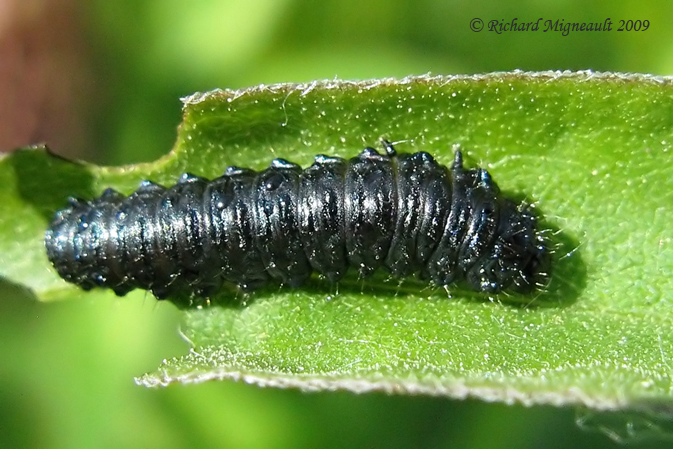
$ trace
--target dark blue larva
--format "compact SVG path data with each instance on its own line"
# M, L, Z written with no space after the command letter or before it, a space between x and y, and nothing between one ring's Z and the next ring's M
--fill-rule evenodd
M147 180L128 198L109 188L95 201L71 200L70 206L57 212L45 236L47 254L60 276L86 290L105 286L121 296L136 288L151 290L158 299L189 292L208 297L228 281L248 291L272 281L298 287L315 271L336 283L352 265L364 277L383 265L397 278L417 273L439 286L462 280L475 290L494 293L506 289L527 292L540 287L548 275L549 253L531 210L502 197L486 169L464 169L459 150L450 169L437 163L429 153L399 154L384 140L386 155L369 148L350 160L319 155L307 170L281 159L274 160L269 168L260 172L230 166L222 177L211 181L185 173L175 186L167 189Z

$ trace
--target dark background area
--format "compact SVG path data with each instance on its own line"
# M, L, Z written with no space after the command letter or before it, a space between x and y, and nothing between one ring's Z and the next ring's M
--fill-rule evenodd
M33 143L47 142L57 154L104 164L125 164L153 160L171 150L181 116L181 96L218 87L239 88L261 83L298 82L326 78L356 79L424 74L464 74L512 70L581 70L639 72L667 75L673 71L673 2L609 2L569 0L551 3L448 0L321 0L231 0L227 1L127 0L0 0L0 152ZM141 301L127 299L74 301L70 303L38 304L26 301L18 290L2 287L0 303L0 447L444 447L497 448L609 447L615 444L597 432L586 432L575 426L575 409L533 408L438 398L333 393L305 394L223 382L149 390L133 385L132 377L154 369L164 357L177 356L187 349L176 331L179 314L170 304L157 303L150 295ZM479 17L487 24L492 20L591 22L613 21L612 32L505 32L471 31L470 20ZM650 20L649 30L616 32L620 20ZM651 442L647 447L667 447L664 443Z

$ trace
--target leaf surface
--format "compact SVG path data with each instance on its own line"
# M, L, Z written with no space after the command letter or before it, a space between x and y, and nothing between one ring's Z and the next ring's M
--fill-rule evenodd
M140 377L137 382L150 385L232 378L268 385L318 389L380 390L527 403L580 404L597 409L671 410L673 341L673 254L671 238L673 177L673 86L671 79L619 74L511 72L479 76L427 77L359 82L325 81L308 84L263 86L239 91L214 91L185 98L184 120L173 152L154 163L114 168L68 163L38 149L20 151L0 160L0 274L6 282L26 287L41 300L75 298L86 294L58 279L44 255L42 237L52 213L63 206L68 195L91 198L110 186L129 194L146 178L169 186L185 171L214 179L230 164L262 170L276 156L309 166L315 153L351 157L384 137L395 142L399 152L428 151L443 164L451 164L454 144L461 144L468 166L486 167L504 192L536 204L555 249L552 281L546 290L527 297L504 295L490 297L455 288L437 289L415 280L389 280L384 273L362 282L352 277L334 287L316 278L300 289L271 287L247 297L226 290L209 303L182 304L185 318L182 332L194 347L187 356L166 361L157 372Z

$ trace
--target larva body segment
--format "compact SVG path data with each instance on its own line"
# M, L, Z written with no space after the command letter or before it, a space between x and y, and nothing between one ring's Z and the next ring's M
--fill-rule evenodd
M230 166L222 177L210 181L185 173L174 187L167 189L146 180L129 198L109 189L94 201L71 200L70 206L56 213L45 236L47 254L60 276L82 288L107 287L122 295L135 288L151 290L159 299L183 293L210 296L228 281L247 291L274 281L295 287L304 283L314 270L336 283L351 266L363 277L384 266L397 278L417 273L437 286L463 280L474 290L494 293L506 289L527 292L540 287L548 275L549 253L532 211L502 196L486 169L464 169L460 150L450 169L437 163L428 153L397 154L390 143L384 141L385 155L369 147L351 160L319 155L307 170L281 159L274 160L269 168L260 172Z

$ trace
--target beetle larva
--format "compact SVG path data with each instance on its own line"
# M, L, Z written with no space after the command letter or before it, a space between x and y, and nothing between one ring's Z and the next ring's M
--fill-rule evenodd
M319 155L307 170L279 158L261 172L230 166L224 175L211 181L185 173L171 189L146 181L128 198L109 188L94 201L71 199L69 207L57 212L45 235L48 257L62 278L87 290L97 286L111 288L120 296L136 288L151 290L158 299L186 292L208 297L228 281L248 291L272 281L298 287L315 271L336 283L352 265L363 277L383 266L398 278L417 273L437 286L463 280L474 290L495 293L504 289L526 292L539 288L549 273L549 252L532 210L503 197L486 169L465 169L459 149L450 168L438 164L429 153L399 154L384 140L385 155L369 147L350 160Z

